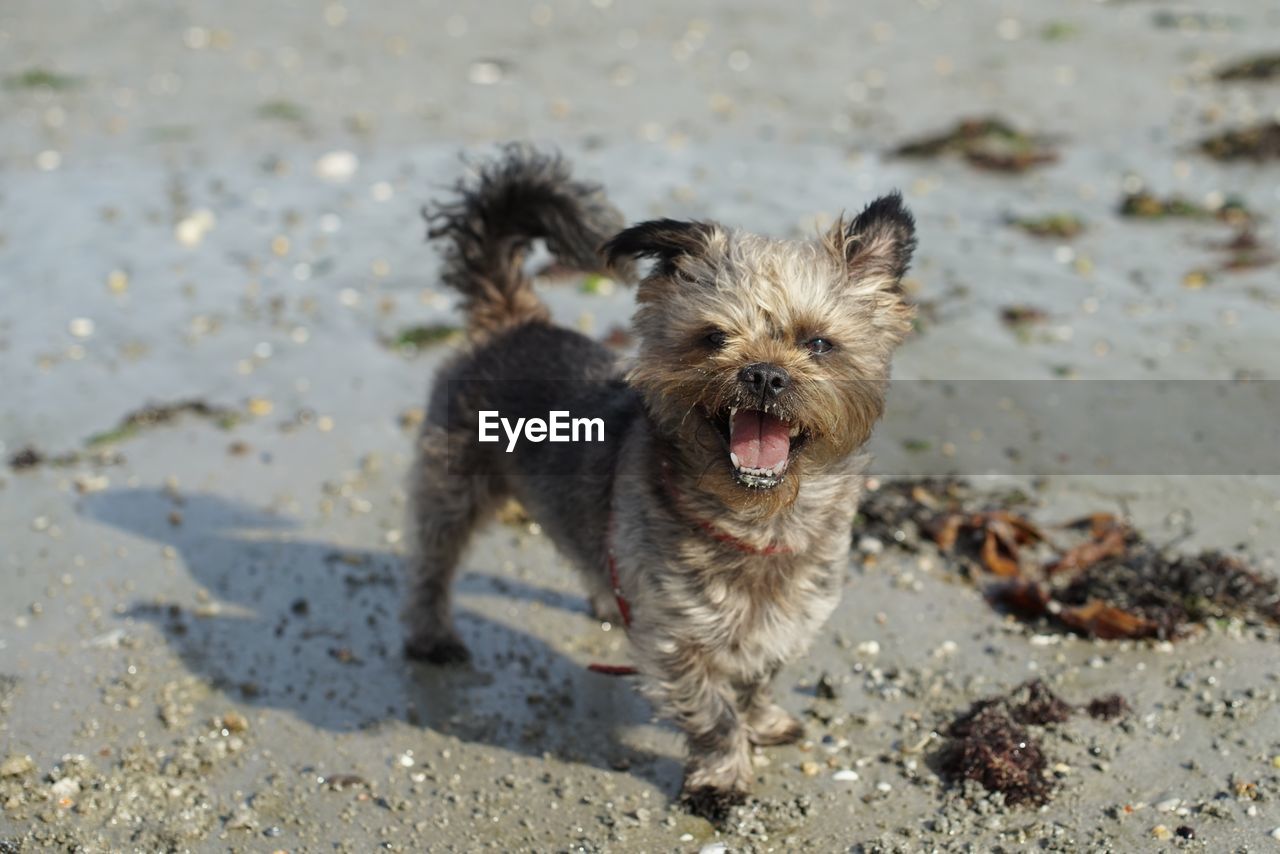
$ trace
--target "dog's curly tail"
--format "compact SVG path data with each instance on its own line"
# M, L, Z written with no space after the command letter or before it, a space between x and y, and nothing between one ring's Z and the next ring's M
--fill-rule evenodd
M428 238L445 240L443 281L463 295L471 336L481 338L526 322L549 320L547 308L536 296L523 264L533 240L542 239L559 263L579 271L605 270L606 262L600 251L602 243L625 225L621 214L610 204L599 186L573 180L566 162L559 155L541 153L524 144L506 144L499 156L479 165L474 174L457 182L451 198L422 209L428 225Z

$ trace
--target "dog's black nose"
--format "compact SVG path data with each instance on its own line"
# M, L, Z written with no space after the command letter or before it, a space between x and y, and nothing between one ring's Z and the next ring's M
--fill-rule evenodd
M791 381L788 373L776 365L765 363L756 363L745 367L739 373L739 380L752 392L758 395L776 397L787 388Z

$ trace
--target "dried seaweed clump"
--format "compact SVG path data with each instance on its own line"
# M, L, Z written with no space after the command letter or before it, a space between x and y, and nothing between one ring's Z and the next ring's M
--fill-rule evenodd
M1236 196L1229 196L1214 208L1177 195L1162 197L1146 191L1137 191L1126 194L1122 199L1117 212L1127 218L1152 220L1165 219L1216 219L1231 225L1242 227L1252 224L1257 218L1242 199Z
M1054 527L1041 527L1025 515L1032 499L1018 491L981 493L964 480L940 478L873 483L860 506L856 534L914 552L933 547L953 560L970 580L982 587L993 605L1024 619L1046 621L1066 630L1099 639L1140 638L1176 639L1213 620L1236 619L1280 625L1280 580L1262 575L1240 558L1211 550L1188 556L1154 545L1122 519L1108 513L1097 513Z
M897 156L913 158L929 158L952 154L959 155L976 168L999 172L1021 173L1037 166L1054 162L1059 158L1057 152L1042 139L1022 132L1003 120L995 117L963 118L949 130L905 143L894 151Z
M1009 220L1009 224L1034 237L1060 239L1069 239L1080 235L1085 229L1085 223L1081 218L1071 213L1060 212L1034 217L1013 218Z
M1263 81L1280 79L1280 53L1253 56L1228 64L1218 69L1214 76L1219 80L1224 81Z
M1223 161L1251 160L1260 162L1265 160L1280 159L1280 121L1271 120L1245 127L1230 130L1205 138L1200 144L1201 151L1212 158Z
M924 542L933 540L933 532L942 520L956 514L1027 507L1033 500L1021 490L1010 490L1002 493L977 491L965 480L957 478L922 478L871 482L859 505L855 531L859 537L867 536L912 551L918 550Z
M1196 555L1168 556L1136 534L1127 541L1125 550L1091 565L1052 595L1073 613L1092 608L1097 625L1083 619L1070 627L1103 637L1114 636L1104 630L1118 628L1118 636L1174 638L1184 635L1190 626L1235 617L1280 623L1280 584L1257 573L1235 557L1211 550ZM1127 614L1123 625L1111 627L1110 620L1094 602Z
M189 399L169 403L149 404L129 413L112 429L93 435L86 440L86 446L93 448L131 438L143 431L173 422L182 416L187 415L211 421L224 430L235 426L242 416L234 409L217 406L200 399Z
M963 780L974 780L989 791L1002 793L1007 804L1042 805L1052 797L1054 786L1047 772L1048 762L1040 742L1026 727L1042 727L1066 722L1076 710L1055 694L1039 679L1021 684L1007 695L979 700L947 727L948 740L939 756L939 767L944 777L954 783ZM1109 720L1128 712L1128 704L1116 694L1091 701L1085 708L1092 717Z

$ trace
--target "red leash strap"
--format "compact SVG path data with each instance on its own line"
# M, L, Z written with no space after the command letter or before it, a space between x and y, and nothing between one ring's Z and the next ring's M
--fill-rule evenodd
M629 629L631 625L631 613L629 604L624 595L622 590L615 556L612 549L612 536L607 545L607 558L613 594L619 609L624 628ZM612 530L612 514L611 512L609 526Z
M592 672L610 676L625 676L636 675L638 672L635 667L628 665L612 665L600 663L589 663L587 669Z
M605 546L611 585L623 624L624 629L629 629L631 624L631 613L629 604L622 591L617 564L613 548L614 516L611 509L607 522ZM587 666L590 671L611 676L635 675L638 671L631 665L611 665L599 663L592 663Z
M792 553L790 548L774 543L759 548L719 529L709 521L682 511L683 515L711 538L745 553L766 556ZM615 555L613 549L615 518L611 509L607 522L605 547L611 586L625 630L631 627L631 609L622 589ZM633 666L592 663L587 666L590 671L612 676L634 675L638 672ZM662 459L662 479L674 505L678 506L683 503L681 494L673 479L668 460Z

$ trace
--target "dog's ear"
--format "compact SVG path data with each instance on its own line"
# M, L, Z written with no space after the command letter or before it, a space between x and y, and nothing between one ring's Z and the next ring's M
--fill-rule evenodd
M886 287L897 288L909 265L916 243L914 218L905 206L901 194L895 192L872 201L850 224L841 217L827 234L824 242L837 257L843 259L852 280L882 279Z
M659 272L670 273L674 266L675 259L683 255L694 255L704 252L720 231L715 224L701 221L681 221L670 219L658 219L639 223L620 232L604 244L601 250L611 266L616 268L635 258L650 258L657 261Z

